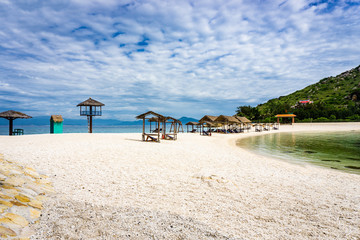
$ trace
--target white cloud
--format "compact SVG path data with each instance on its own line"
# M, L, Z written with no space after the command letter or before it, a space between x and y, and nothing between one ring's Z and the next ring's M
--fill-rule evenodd
M335 75L359 64L360 52L355 43L360 37L359 5L346 6L346 2L315 4L305 0L260 2L256 1L155 1L128 1L119 6L118 1L76 1L60 2L54 1L40 2L34 6L26 5L22 2L0 2L0 20L3 24L0 34L0 67L1 75L0 104L3 110L27 107L36 111L34 115L41 115L52 110L60 111L67 117L73 117L73 106L91 96L105 103L108 117L128 118L150 108L163 111L178 117L182 115L198 117L207 110L233 115L237 106L243 104L257 104L264 100L284 95L315 82L326 76Z

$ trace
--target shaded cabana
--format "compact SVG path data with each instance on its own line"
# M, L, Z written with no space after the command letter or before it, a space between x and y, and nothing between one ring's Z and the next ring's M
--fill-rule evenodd
M151 141L160 142L160 135L161 133L160 128L160 124L165 121L166 121L166 119L163 115L156 113L152 111L148 111L148 112L136 116L136 119L142 119L143 121L142 141ZM157 129L156 134L154 131L149 133L146 133L146 131L145 124L146 120L150 120L150 123L156 121L156 127Z
M78 104L77 107L80 107L80 116L87 116L88 124L88 132L91 133L92 133L92 120L93 116L101 116L102 114L102 106L105 106L105 104L91 98L90 98L86 100L85 101Z
M161 122L158 117L152 117L148 119L149 124L150 128L150 133L154 133L161 132L162 130L161 126L159 129L158 124L159 120ZM154 126L154 130L152 130L152 126L154 122L155 128Z
M185 124L187 127L187 133L189 133L189 125L190 127L191 125L191 130L190 132L192 133L196 132L198 127L199 127L199 123L197 122L189 122ZM193 127L196 126L196 128Z
M205 122L206 120L206 122L215 123L215 121L218 116L216 116L206 115L202 117L199 121L199 123Z
M13 135L13 120L20 118L23 119L27 119L32 118L32 117L20 112L15 111L11 110L7 110L9 111L2 112L0 113L0 117L9 120L9 135Z
M200 135L209 136L213 135L211 133L212 126L213 127L216 125L213 122L203 121L200 124L199 122L200 130ZM205 131L205 128L207 128L207 131Z
M234 117L235 117L240 121L244 128L248 130L248 132L251 128L251 124L252 122L248 119L245 117L235 115Z
M172 117L168 117L170 116L166 117L165 117L163 121L163 128L162 132L163 132L162 138L166 140L176 140L177 138L178 125L180 121ZM169 133L166 133L166 124L169 123L171 124L169 131Z
M215 121L218 116L205 115L199 120L200 132L201 135L207 135L211 136L211 127L215 126L216 122L217 121ZM208 132L205 132L205 128L208 128Z
M215 122L222 124L224 127L224 133L228 133L230 125L240 125L241 123L236 117L232 116L219 115L215 120Z
M238 116L234 116L242 123L247 124L251 124L251 121L245 117Z
M180 133L180 132L184 133L183 125L181 121L179 120L177 120L177 124L178 128L177 126L177 132Z
M279 123L279 118L291 118L292 120L291 119L291 124L293 124L295 122L294 119L296 116L295 114L279 114L275 116L277 119L277 123Z

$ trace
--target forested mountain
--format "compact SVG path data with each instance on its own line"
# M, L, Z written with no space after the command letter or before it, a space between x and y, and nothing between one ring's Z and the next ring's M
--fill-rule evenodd
M237 111L239 115L246 115L250 113L258 119L265 119L269 120L279 113L292 113L296 114L298 120L311 119L320 119L324 120L329 119L333 120L338 119L342 119L355 120L359 119L360 111L360 65L335 77L327 77L314 84L308 86L289 95L269 100L269 101L254 108L247 106L240 106Z

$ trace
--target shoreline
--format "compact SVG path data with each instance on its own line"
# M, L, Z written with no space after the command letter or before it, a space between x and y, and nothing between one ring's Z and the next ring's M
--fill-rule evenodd
M98 125L94 126L95 133L92 134L121 134L132 133L136 134L137 133L141 134L142 129L142 125ZM26 136L33 135L54 135L49 133L49 128L48 130L49 125L16 125L17 127L24 128ZM337 126L341 125L346 126L353 126L360 125L360 122L334 122L318 123L295 123L294 126L307 126L309 129L318 127L319 126ZM77 127L80 129L84 130L84 132L66 132L66 130L61 134L88 134L87 130L87 126L83 125L64 125L64 130L67 127ZM125 132L96 132L97 128L112 129L120 129L123 131L130 128L133 129L137 129L137 131ZM45 127L47 128L46 132L42 133L33 133L27 134L26 127L34 128L35 127ZM0 127L4 129L4 134L1 134L0 137L4 137L8 136L8 125L0 125ZM280 126L292 126L287 124L286 124ZM184 133L186 133L186 127L184 127ZM316 131L321 131L320 129Z
M39 173L48 175L56 191L45 204L42 216L32 239L100 238L115 239L150 239L154 236L160 239L252 239L256 238L267 239L282 238L291 239L348 238L360 238L360 229L358 228L360 203L360 176L315 166L300 166L280 160L264 157L236 146L235 140L253 135L266 134L252 132L237 134L215 134L209 137L188 133L180 134L177 141L163 141L159 144L142 142L140 133L69 134L55 135L46 134L15 136L0 136L0 148L5 158L36 169ZM288 126L280 126L280 130L268 133L288 131L328 131L333 129L333 123L325 124L312 123L313 126L300 125ZM353 129L360 130L360 124L340 124L335 128L343 130Z

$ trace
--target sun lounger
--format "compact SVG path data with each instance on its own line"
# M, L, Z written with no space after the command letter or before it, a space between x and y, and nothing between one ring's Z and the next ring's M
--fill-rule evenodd
M158 142L158 139L156 137L146 134L145 133L146 138L145 141L151 141Z
M262 125L258 124L256 125L255 126L255 132L262 132L263 128L262 130Z
M204 131L202 132L204 136L211 136L211 132Z
M175 140L175 135L173 136L169 135L171 134L166 134L165 137L166 140Z
M162 131L162 128L160 128L160 131L157 127L156 129L151 131L154 133L157 133Z

